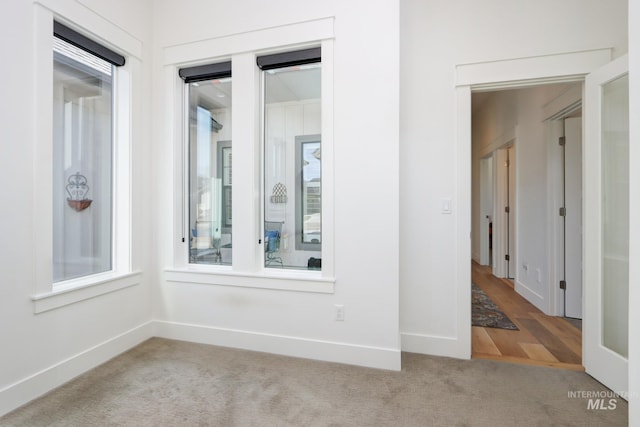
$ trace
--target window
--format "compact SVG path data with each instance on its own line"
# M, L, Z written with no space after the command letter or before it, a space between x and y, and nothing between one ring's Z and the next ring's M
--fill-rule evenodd
M180 69L179 74L184 80L187 86L188 106L188 176L189 194L188 207L189 229L189 262L196 264L230 265L232 261L232 183L231 110L232 106L231 73L231 62L220 63Z
M125 58L55 21L53 48L53 193L53 282L56 283L112 270L114 263L114 118L114 84L115 66L124 65Z
M321 269L322 226L321 131L321 75L320 48L315 48L258 57L258 64L264 74L264 213L265 267L303 269Z

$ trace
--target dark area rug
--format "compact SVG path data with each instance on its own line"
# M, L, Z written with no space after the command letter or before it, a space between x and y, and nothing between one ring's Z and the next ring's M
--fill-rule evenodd
M481 288L474 283L472 283L472 325L476 326L497 328L511 330L520 330L498 307Z

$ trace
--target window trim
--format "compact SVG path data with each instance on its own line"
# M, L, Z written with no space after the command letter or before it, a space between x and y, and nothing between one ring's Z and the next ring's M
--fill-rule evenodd
M131 120L133 95L132 72L140 68L141 43L119 28L111 25L101 26L102 22L91 14L84 15L79 23L73 24L64 15L56 13L56 8L51 9L35 4L35 54L34 81L35 91L38 95L38 102L34 104L33 116L38 118L34 126L33 137L34 150L39 153L34 162L34 184L33 212L39 212L38 216L34 217L31 235L34 249L34 283L32 299L36 313L78 302L112 291L139 284L141 280L141 274L132 270L133 265L131 247L133 241L132 230L131 200L132 196L131 173L132 133ZM114 40L129 56L125 66L114 67L114 105L113 150L118 160L113 166L112 184L118 191L114 193L112 225L116 222L118 226L112 235L112 267L110 271L54 283L52 257L53 222L52 218L53 206L52 189L53 157L53 93L52 89L54 22L64 22L66 26L77 28L83 27L100 29L91 38L102 40ZM122 286L122 277L129 277L127 286ZM42 311L43 304L51 307Z
M220 37L166 48L164 53L165 79L168 89L167 102L172 108L174 120L165 122L166 143L173 148L173 160L177 172L174 176L174 196L171 208L174 240L172 252L173 267L165 268L165 277L168 281L214 285L223 279L228 286L255 287L266 289L280 289L278 282L296 277L288 290L309 292L309 285L319 281L332 283L329 293L333 293L334 275L333 163L333 72L334 18L330 17L317 20L252 31L238 35ZM256 64L256 56L321 46L322 51L321 101L323 112L321 122L324 161L322 166L323 186L323 271L269 269L264 267L263 246L259 244L262 218L260 196L263 187L260 176L260 149L262 145L260 104L260 71ZM185 234L187 230L186 216L185 159L184 145L186 116L184 82L177 73L180 68L223 60L231 58L233 62L234 94L233 112L236 119L233 125L234 149L245 154L244 159L233 156L234 194L252 194L246 200L234 199L233 266L189 264ZM240 124L238 116L247 117Z

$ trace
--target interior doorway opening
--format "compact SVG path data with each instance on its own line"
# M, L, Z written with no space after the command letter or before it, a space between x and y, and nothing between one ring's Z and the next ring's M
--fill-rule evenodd
M574 82L486 92L472 93L472 282L483 282L480 287L496 300L495 304L510 315L517 331L472 326L472 356L534 364L554 365L571 369L582 369L581 324L566 322L568 298L575 299L574 307L581 307L582 286L581 277L582 253L580 210L582 195L581 180L581 133L571 134L572 146L559 145L559 137L565 138L566 121L576 120L581 131L581 82ZM581 312L570 316L580 319ZM571 121L572 133L577 125ZM571 219L566 214L567 210L571 211ZM571 288L565 289L570 280Z

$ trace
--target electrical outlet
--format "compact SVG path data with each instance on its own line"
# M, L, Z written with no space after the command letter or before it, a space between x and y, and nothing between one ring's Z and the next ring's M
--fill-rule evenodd
M344 305L340 304L335 304L335 320L338 321L344 321L345 314L344 313Z

